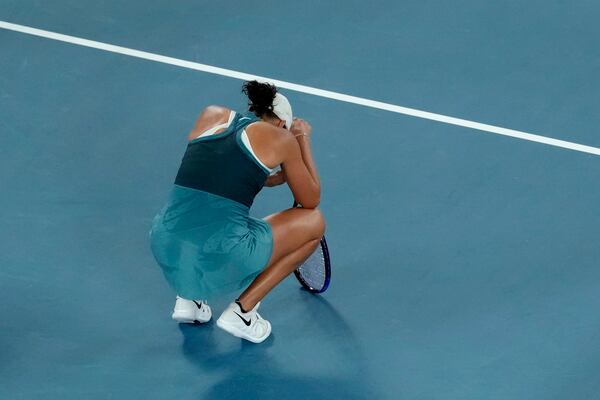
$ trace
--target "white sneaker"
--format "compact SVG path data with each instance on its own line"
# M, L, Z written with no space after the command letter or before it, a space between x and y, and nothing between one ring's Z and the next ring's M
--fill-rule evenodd
M196 301L192 300L188 300L177 296L174 310L172 315L172 319L181 323L191 323L198 322L203 323L207 322L211 319L212 315L211 309L205 301L200 300Z
M260 302L251 310L244 314L239 306L236 302L230 304L217 320L217 326L235 336L256 343L261 343L271 334L271 324L266 320L262 319L257 312Z

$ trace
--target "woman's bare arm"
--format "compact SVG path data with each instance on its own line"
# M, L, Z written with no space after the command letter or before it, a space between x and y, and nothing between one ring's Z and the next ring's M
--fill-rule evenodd
M309 124L300 119L295 119L291 132L293 136L290 135L287 145L286 158L282 164L282 169L288 184L296 200L305 208L316 208L320 202L320 181L310 146L310 140L311 128Z

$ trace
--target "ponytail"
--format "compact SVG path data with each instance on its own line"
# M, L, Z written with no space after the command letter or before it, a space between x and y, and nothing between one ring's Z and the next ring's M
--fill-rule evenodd
M273 116L273 102L278 89L274 85L267 83L261 83L255 80L243 83L242 92L248 96L249 102L248 101L249 110L259 117L264 115Z

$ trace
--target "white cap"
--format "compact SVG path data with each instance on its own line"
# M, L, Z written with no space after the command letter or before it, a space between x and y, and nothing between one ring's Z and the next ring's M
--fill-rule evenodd
M283 95L277 92L273 101L273 113L280 119L284 121L288 130L290 130L292 125L293 119L292 109L290 104L287 98Z

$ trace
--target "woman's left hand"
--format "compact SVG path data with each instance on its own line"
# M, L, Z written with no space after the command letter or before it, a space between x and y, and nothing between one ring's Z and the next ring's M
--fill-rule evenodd
M281 170L276 173L268 177L265 183L265 186L270 187L277 186L282 184L286 182L285 174L283 170Z

